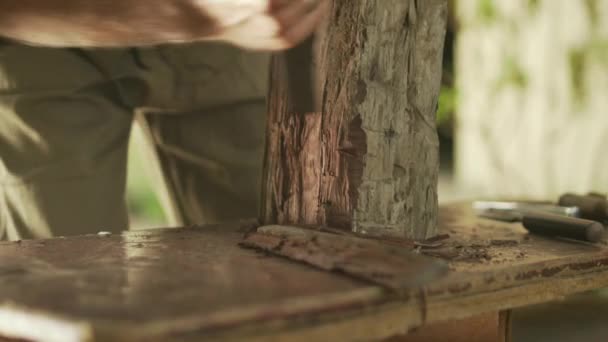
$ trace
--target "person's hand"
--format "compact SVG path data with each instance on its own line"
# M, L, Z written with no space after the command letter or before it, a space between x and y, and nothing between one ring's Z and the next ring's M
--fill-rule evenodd
M225 41L244 48L258 50L268 50L272 51L285 49L295 46L314 32L329 9L328 0L265 0L261 1L251 0L235 1L242 3L239 7L235 2L232 9L228 5L221 8L220 3L227 0L216 0L218 4L217 12L210 10L209 14L216 19L219 26L215 39ZM247 16L247 10L251 11Z
M0 0L0 36L6 37L29 43L49 46L104 47L149 45L207 40L220 40L245 48L260 50L281 50L293 46L307 38L315 29L327 10L328 0L86 0Z

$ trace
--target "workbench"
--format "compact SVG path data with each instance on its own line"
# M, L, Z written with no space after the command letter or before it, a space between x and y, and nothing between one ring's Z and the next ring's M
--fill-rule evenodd
M440 214L441 241L418 252L448 261L450 270L446 276L425 286L398 295L384 288L341 274L318 270L310 266L238 246L244 233L256 228L254 221L218 225L124 232L120 235L97 235L0 243L0 336L30 340L84 341L177 340L183 341L214 340L287 340L291 341L352 340L381 340L408 333L418 328L549 301L580 292L608 286L608 249L605 243L591 244L529 235L519 224L492 221L475 217L468 202L441 207Z

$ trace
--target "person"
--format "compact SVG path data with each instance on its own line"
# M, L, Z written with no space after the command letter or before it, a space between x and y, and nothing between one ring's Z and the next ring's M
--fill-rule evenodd
M292 0L0 0L0 239L14 240L124 230L129 226L125 200L127 149L133 118L141 125L150 141L151 166L158 167L162 177L157 187L165 190L167 208L175 224L185 225L216 222L257 216L264 137L269 52L283 50L298 44L314 31L327 9L327 1Z

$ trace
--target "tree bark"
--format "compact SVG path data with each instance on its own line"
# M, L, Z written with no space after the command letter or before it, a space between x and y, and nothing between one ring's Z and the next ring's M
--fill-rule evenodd
M265 223L317 225L348 229L367 234L414 238L425 238L436 234L437 210L438 145L435 116L441 76L441 64L446 24L447 4L445 0L334 0L328 26L322 30L317 49L316 67L320 72L318 79L318 94L323 110L315 113L295 113L287 87L284 64L281 58L274 58L272 68L266 155L263 188L262 219Z
M459 97L456 165L457 179L461 188L468 193L486 197L506 197L556 200L560 194L567 192L585 193L589 191L608 192L608 158L604 155L608 140L608 117L606 113L608 86L608 0L573 1L567 0L534 1L524 0L493 1L469 0L458 0L460 23L457 72Z

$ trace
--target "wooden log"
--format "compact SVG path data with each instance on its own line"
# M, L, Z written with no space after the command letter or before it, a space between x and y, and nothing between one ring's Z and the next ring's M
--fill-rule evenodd
M434 118L441 77L441 64L446 24L447 4L445 0L416 1L412 0L334 0L328 23L317 45L316 67L319 71L317 95L322 105L320 113L296 113L288 91L284 60L274 57L271 75L271 84L261 218L264 224L299 224L329 226L347 229L366 234L415 238L427 238L437 233L437 211L438 142Z

